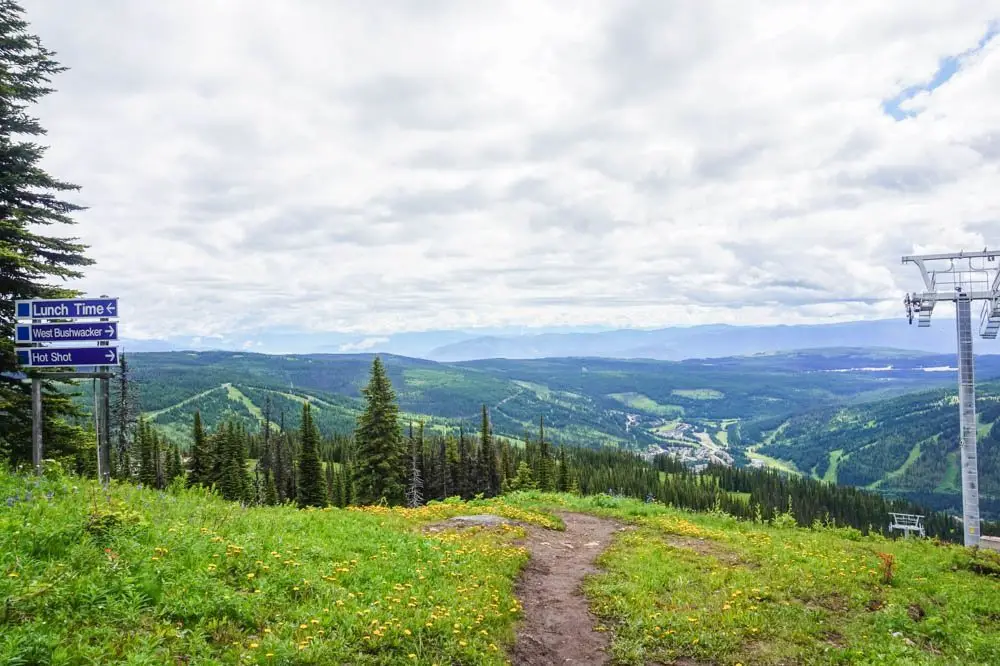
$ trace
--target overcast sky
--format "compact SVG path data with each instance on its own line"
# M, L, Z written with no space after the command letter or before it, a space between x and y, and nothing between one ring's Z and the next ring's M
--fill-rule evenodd
M1000 47L998 2L922 0L828 2L540 0L504 1L392 0L23 0L32 29L68 68L36 111L49 131L46 165L54 175L83 186L74 200L89 207L75 229L97 262L79 288L122 297L123 332L131 337L216 334L273 327L372 333L479 326L587 324L646 326L708 322L759 323L901 316L901 294L920 285L915 269L899 265L901 254L1000 245Z

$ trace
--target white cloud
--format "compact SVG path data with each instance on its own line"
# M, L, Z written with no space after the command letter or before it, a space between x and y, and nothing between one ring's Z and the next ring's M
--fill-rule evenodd
M542 0L472 3L459 0L354 2L228 0L145 3L105 0L52 0L27 6L33 28L68 67L38 109L52 145L45 164L56 176L82 185L78 234L98 261L80 287L121 296L126 335L228 335L280 326L380 335L392 331L475 326L585 324L650 326L670 323L807 321L899 315L901 295L918 281L898 258L918 248L932 251L1000 244L1000 37L963 59L957 73L933 92L916 94L900 107L919 114L898 122L882 110L883 101L932 80L941 59L973 49L1000 14L995 2L633 2Z
M389 342L389 338L385 337L368 337L356 342L340 344L337 351L346 353L351 352L368 351L379 345Z

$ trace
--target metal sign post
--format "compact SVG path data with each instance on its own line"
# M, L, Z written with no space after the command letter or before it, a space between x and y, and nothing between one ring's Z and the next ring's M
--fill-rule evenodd
M110 481L109 422L109 388L113 367L120 364L119 349L108 344L118 339L118 322L111 319L118 316L118 299L103 296L97 299L38 299L17 301L15 308L17 318L24 321L15 325L14 342L20 347L17 351L18 362L22 367L40 370L32 374L32 454L36 474L42 474L44 457L43 426L42 381L48 379L96 378L100 380L100 389L95 388L94 414L97 436L98 476L105 485ZM94 367L96 371L84 372L75 370L82 366ZM66 347L59 343L73 343L78 346Z

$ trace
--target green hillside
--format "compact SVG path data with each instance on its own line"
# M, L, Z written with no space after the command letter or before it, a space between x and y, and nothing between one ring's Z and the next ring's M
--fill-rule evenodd
M389 355L382 356L406 420L423 420L431 430L476 429L482 403L489 407L495 434L518 441L535 429L543 415L550 440L577 446L629 448L652 454L669 453L688 463L759 464L832 482L862 486L943 509L958 506L957 415L951 373L924 372L921 367L947 364L944 358L852 350L819 351L682 362L569 358L526 360L488 360L449 364ZM372 355L267 355L226 352L173 352L131 355L130 361L143 412L170 438L183 444L189 441L194 411L199 409L209 429L228 419L240 420L252 431L267 417L275 428L298 429L302 402L310 400L317 425L325 435L352 432L361 406L361 388L368 379ZM983 384L980 389L983 443L979 452L986 512L998 515L990 495L1000 496L1000 465L994 459L990 427L997 419L998 385ZM982 357L980 376L995 376L1000 367L997 357ZM80 400L85 409L92 403L87 383L82 385ZM869 371L892 364L892 374Z
M874 489L886 494L906 496L932 506L957 505L960 495L959 474L958 413L955 391L937 390L916 393L862 405L823 408L769 423L772 429L755 433L758 452L815 478ZM1000 383L982 383L977 390L977 413L980 421L978 451L981 491L988 506L996 506L1000 491Z
M681 445L697 448L710 434L723 441L727 424L739 420L786 416L817 408L941 383L942 377L901 374L890 387L869 373L833 373L823 371L831 363L858 365L877 362L848 349L842 351L683 362L584 359L498 360L448 364L388 355L383 357L403 411L444 429L475 420L483 403L490 407L496 432L518 439L544 415L550 436L559 441L586 446L613 445L640 448ZM260 422L270 399L272 421L277 424L283 416L293 426L302 401L312 399L321 431L328 433L351 430L372 355L268 355L227 352L134 353L130 359L143 411L175 438L185 439L194 409L201 410L210 428L226 415L253 425ZM81 405L91 405L88 384L81 386ZM681 423L691 427L691 433L674 432ZM692 434L701 429L705 438Z
M614 664L988 664L1000 661L998 557L927 539L889 540L847 528L798 528L786 515L769 524L740 521L720 513L700 514L622 498L520 493L491 500L438 502L415 509L376 507L312 510L277 507L241 507L198 489L145 490L115 481L106 492L94 481L51 474L41 480L0 473L0 562L0 662L10 664L421 664L505 664L515 642L532 641L532 609L516 584L528 561L568 538L567 522L583 511L610 523L608 540L597 545L586 532L576 537L598 568L582 587ZM439 522L451 516L486 513L504 516L520 524L490 529L461 529ZM578 571L535 569L531 576L577 581ZM585 616L579 631L590 635L591 621Z

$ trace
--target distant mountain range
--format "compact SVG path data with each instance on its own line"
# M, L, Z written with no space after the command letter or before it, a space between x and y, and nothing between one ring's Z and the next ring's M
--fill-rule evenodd
M955 350L955 332L953 319L945 314L928 329L920 329L899 319L804 325L745 326L741 325L705 325L644 330L640 329L604 330L593 328L511 328L410 332L386 335L284 331L268 331L213 338L177 338L157 340L125 340L122 346L129 352L196 350L248 351L277 354L378 352L445 362L453 362L493 358L524 359L565 357L636 358L659 360L682 360L696 358L713 358L834 347L844 348L897 349L930 353L953 354ZM1000 343L976 339L977 353L987 354L1000 352Z
M455 342L430 350L426 358L450 362L489 358L524 359L571 356L668 360L726 357L797 350L839 347L882 349L899 349L932 353L949 353L955 350L955 329L945 317L930 329L919 329L901 320L883 320L811 325L748 326L716 325L665 328L656 330L622 330L588 333L562 333L519 336L488 336ZM1000 350L1000 345L992 341L978 340L978 353L995 353Z

